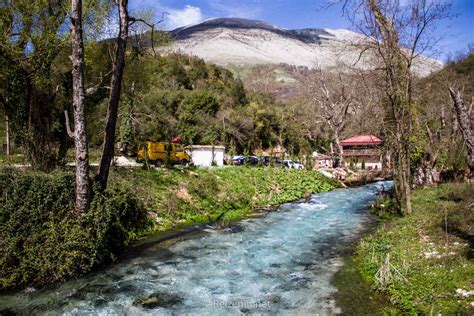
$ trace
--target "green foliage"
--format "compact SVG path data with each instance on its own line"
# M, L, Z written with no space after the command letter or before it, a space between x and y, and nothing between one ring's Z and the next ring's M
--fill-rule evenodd
M305 141L301 128L291 117L292 113L286 106L277 103L270 98L254 94L250 95L246 92L241 80L224 68L207 64L201 59L178 54L172 54L168 56L155 56L145 54L134 57L128 54L127 64L124 76L123 100L133 99L133 109L126 120L119 121L119 136L123 139L136 141L131 147L136 148L139 143L146 140L168 140L179 135L185 144L207 144L224 145L228 148L232 147L236 155L246 149L251 152L257 149L267 149L279 144L288 149L289 153L297 155L303 147L309 153L311 149ZM100 146L102 141L103 118L106 111L107 90L99 89L93 95L89 96L88 131L92 146ZM107 73L109 42L92 44L86 51L88 69L87 73L89 80L96 81L103 73Z
M133 98L129 98L123 102L122 102L120 118L121 122L119 130L119 138L121 145L122 150L126 153L131 150L135 150L135 144L136 146L135 137L135 128L132 120L133 118Z
M213 174L207 173L200 173L200 177L195 177L190 180L187 185L187 188L190 194L197 197L201 199L213 199L219 192L219 184L217 178Z
M355 169L355 165L354 160L350 160L349 167L349 169L354 171Z
M71 63L68 57L70 53L68 30L69 14L68 15L69 1L64 0L52 1L40 1L18 0L2 3L0 11L0 90L2 111L10 117L13 138L17 144L21 145L33 168L41 170L50 170L62 163L68 147L72 142L65 136L64 111L71 106ZM85 25L98 24L111 6L104 0L97 1L84 1L84 9Z
M242 106L246 105L248 103L246 93L242 80L238 77L232 85L230 90L230 94L233 98L236 105L240 105Z
M230 220L239 219L255 209L271 207L282 203L299 199L304 197L311 193L327 191L339 186L337 182L326 178L314 171L277 169L273 168L255 168L239 167L232 168L195 169L192 174L174 170L163 170L159 172L149 172L134 170L133 172L118 170L112 173L113 182L119 182L125 185L145 202L146 209L153 210L156 214L154 230L164 231L177 226L195 223L212 221L218 218L222 220Z
M375 215L380 219L384 219L384 220L396 218L401 216L400 210L400 206L396 199L392 197L388 196L384 196L380 198L379 198L377 202L373 207L371 211L371 213Z
M474 202L473 185L445 184L437 188L418 190L413 192L413 215L396 218L381 227L371 236L364 238L357 249L356 261L363 278L372 284L374 288L387 294L391 302L401 309L403 313L414 314L472 314L473 310L468 299L462 298L456 293L456 289L472 290L472 276L474 272L474 263L470 258L472 251L468 243L472 239L473 216L468 214L473 212L468 206Z
M116 186L102 194L95 189L89 210L81 219L74 216L74 174L59 172L49 174L28 172L21 172L5 169L0 172L0 203L3 207L0 211L0 259L0 289L21 287L30 284L38 286L72 277L76 277L87 272L97 266L114 260L129 239L129 234L133 234L147 225L146 214L140 201L127 190Z

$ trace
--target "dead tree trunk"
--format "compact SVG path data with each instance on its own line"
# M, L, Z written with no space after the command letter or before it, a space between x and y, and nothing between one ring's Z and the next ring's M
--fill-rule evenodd
M470 177L474 176L474 134L472 130L472 125L470 116L467 108L465 105L464 100L460 92L455 93L454 88L449 88L450 95L453 100L456 117L462 136L465 145L467 150L467 156L466 158L467 164L470 170Z
M113 75L111 81L111 87L108 104L102 157L100 162L98 180L102 189L106 190L110 166L114 153L116 125L120 100L123 74L125 66L125 55L128 37L129 20L128 11L128 0L115 0L119 10L119 22L120 24L119 35L117 39L117 44Z
M88 146L86 130L85 109L84 82L84 51L82 21L82 0L72 0L72 12L71 17L72 27L72 54L71 58L72 62L73 96L74 124L74 132L69 128L67 112L66 117L68 133L74 140L75 146L76 180L75 197L75 210L78 215L82 215L87 211L89 196L89 169Z

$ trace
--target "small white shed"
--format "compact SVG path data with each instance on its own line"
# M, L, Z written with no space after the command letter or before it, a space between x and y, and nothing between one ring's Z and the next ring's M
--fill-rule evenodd
M225 146L199 145L187 146L186 150L191 157L192 161L195 166L200 166L207 167L212 166L212 162L214 161L217 166L224 166L224 162Z

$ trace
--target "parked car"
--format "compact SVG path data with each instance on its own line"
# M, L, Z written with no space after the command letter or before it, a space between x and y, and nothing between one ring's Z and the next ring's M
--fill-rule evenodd
M262 162L265 166L269 166L271 165L275 167L280 167L283 165L283 161L276 157L264 156L262 157L261 158Z
M245 160L245 157L240 155L238 156L234 156L232 159L232 164L236 166L243 165Z
M290 169L304 169L304 165L300 163L302 162L289 160L284 160L283 163L284 163L284 167Z
M298 169L305 169L304 165L299 161L294 161L293 164L293 168Z
M285 159L287 160L283 160L283 164L284 168L291 169L293 168L293 164L294 164L292 160L291 160Z
M246 157L245 162L245 163L249 165L254 166L258 164L260 160L258 157L254 156L248 156L250 157Z
M258 157L254 156L249 156L247 157L239 155L240 156L234 156L232 160L232 162L234 166L249 165L254 166L258 164L260 160L259 159Z

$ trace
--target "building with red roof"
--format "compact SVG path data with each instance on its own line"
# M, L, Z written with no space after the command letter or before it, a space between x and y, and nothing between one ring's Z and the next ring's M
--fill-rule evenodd
M382 169L382 154L381 147L383 144L383 140L376 136L372 135L359 135L342 140L340 143L342 147L342 153L345 167L349 167L351 163L357 168L365 167L367 169Z

